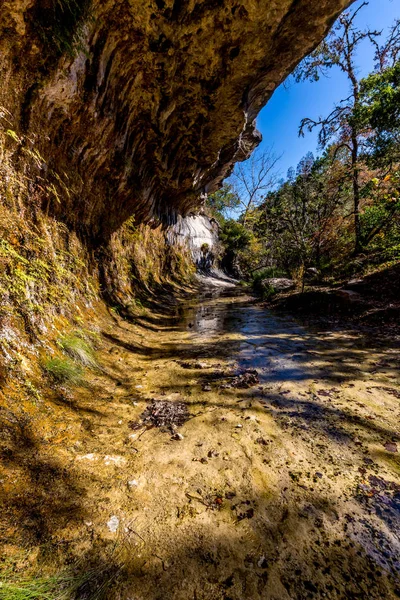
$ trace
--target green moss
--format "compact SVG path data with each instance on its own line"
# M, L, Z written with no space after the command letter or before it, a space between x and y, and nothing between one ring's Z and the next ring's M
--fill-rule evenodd
M38 401L42 400L40 392L34 385L30 380L26 379L24 382L24 386L29 396L33 398L33 399Z

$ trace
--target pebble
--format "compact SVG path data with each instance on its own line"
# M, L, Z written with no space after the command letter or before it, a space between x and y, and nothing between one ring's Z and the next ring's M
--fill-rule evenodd
M134 479L127 481L127 484L129 488L133 487L137 487L139 485L138 480Z
M112 456L106 455L104 458L104 462L106 466L112 465L119 466L123 465L126 461L124 457L120 456Z
M107 525L109 529L112 533L114 533L118 530L119 524L120 523L118 517L114 515L113 514L107 523Z
M98 457L93 453L90 453L82 456L78 456L77 459L80 460L88 460L90 461L97 460Z
M219 455L219 453L213 449L211 449L208 453L208 457L211 458L220 456Z

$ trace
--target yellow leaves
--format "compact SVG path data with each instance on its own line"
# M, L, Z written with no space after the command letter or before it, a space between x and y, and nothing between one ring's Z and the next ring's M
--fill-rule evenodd
M30 157L31 158L32 158L37 168L42 168L46 163L46 162L37 149L32 149L34 150L28 149L24 149L24 153Z
M15 141L16 143L21 144L22 142L22 141L14 130L8 129L6 131L6 135Z
M58 204L61 204L61 200L58 192L54 184L51 184L47 185L47 190L53 195L56 200Z

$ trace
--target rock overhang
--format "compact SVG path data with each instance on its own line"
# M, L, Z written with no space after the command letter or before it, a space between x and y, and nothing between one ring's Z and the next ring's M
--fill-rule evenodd
M0 102L11 111L18 130L35 145L46 162L45 177L65 177L70 189L62 203L52 202L53 211L72 225L96 237L106 237L132 215L137 222L150 221L174 222L178 214L185 215L198 207L204 194L215 190L237 161L246 158L261 140L254 121L274 91L296 65L323 37L338 14L349 4L348 0L145 0L96 0L79 3L75 0L5 0L0 23L3 81L10 82L2 89Z

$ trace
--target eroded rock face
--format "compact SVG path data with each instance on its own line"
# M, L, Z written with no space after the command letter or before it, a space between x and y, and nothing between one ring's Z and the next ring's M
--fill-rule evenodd
M179 214L186 215L201 203L202 194L215 190L236 161L244 159L259 142L260 137L255 127L255 118L275 89L301 58L319 42L336 16L350 1L342 0L92 0L3 0L0 18L1 89L0 105L10 110L13 129L22 137L22 148L38 151L43 162L38 168L46 198L41 201L59 216L93 236L106 237L132 214L138 222L158 219L171 224ZM58 192L49 191L43 181L50 181Z
M168 228L166 233L168 242L172 245L186 247L189 251L192 257L194 263L198 269L211 268L219 252L220 247L219 236L219 227L216 221L204 214L198 214L196 215L189 215L183 218L179 216L175 225Z

